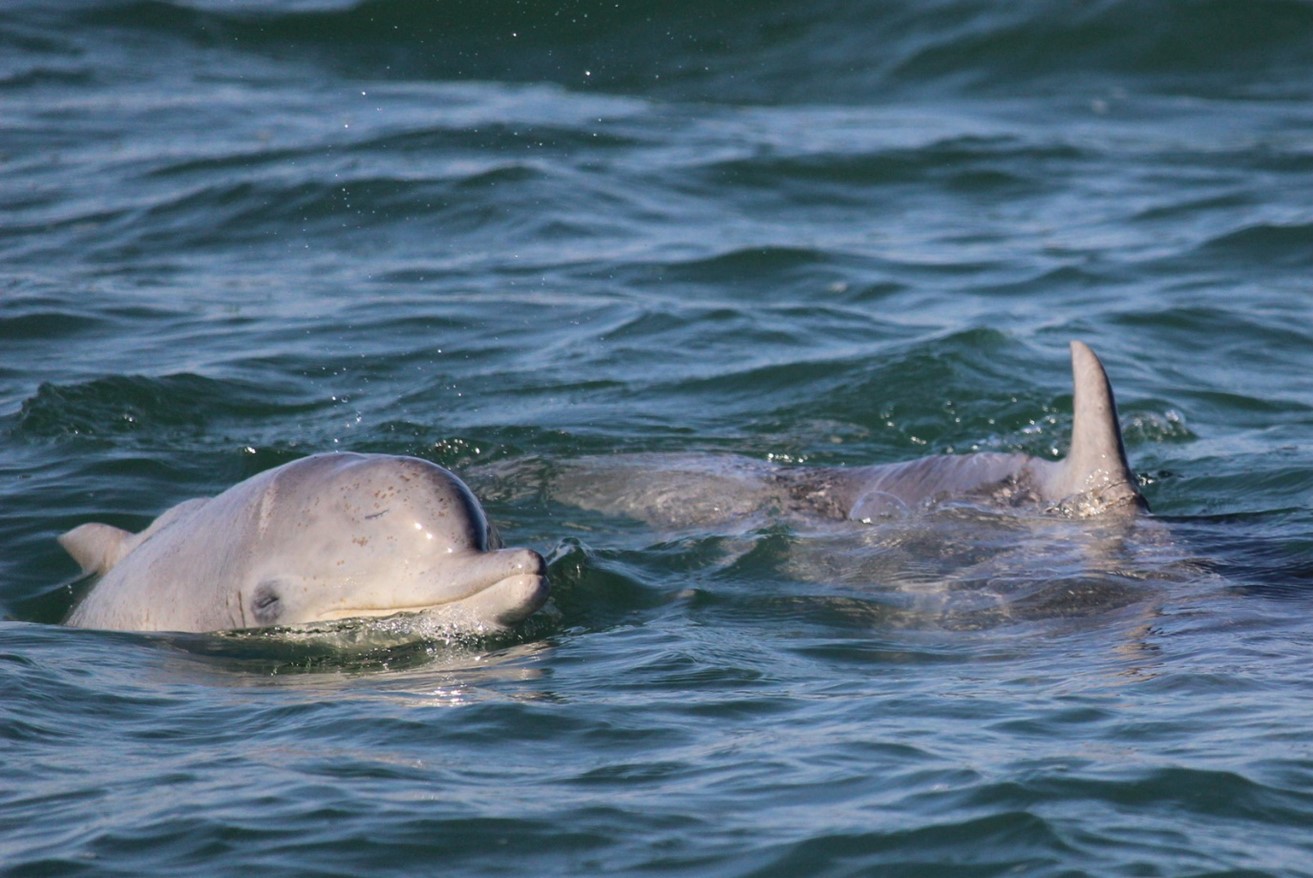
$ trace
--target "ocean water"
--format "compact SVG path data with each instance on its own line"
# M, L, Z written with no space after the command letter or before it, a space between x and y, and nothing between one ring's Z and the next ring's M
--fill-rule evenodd
M2 875L390 875L1073 876L1313 875L1313 4L1301 0L688 2L13 0L0 13L0 870ZM335 449L419 455L465 475L508 540L549 557L551 607L507 635L339 638L104 633L60 625L85 587L54 537L90 519L138 530L169 506L310 453ZM1154 514L1117 556L1091 563L1092 523L984 520L959 509L886 528L809 528L753 516L668 530L609 511L573 507L550 476L574 461L624 453L654 462L729 454L791 466L847 466L985 449L1059 456L1070 432L1069 339L1099 351L1116 387L1129 456Z

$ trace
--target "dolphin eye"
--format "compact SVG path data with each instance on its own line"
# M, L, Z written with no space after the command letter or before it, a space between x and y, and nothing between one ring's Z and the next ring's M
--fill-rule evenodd
M262 582L254 591L251 604L254 618L261 625L270 625L277 621L282 613L281 598L274 584L269 582Z

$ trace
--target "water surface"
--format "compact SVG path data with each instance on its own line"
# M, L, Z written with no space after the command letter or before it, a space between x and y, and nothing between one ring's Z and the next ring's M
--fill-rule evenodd
M1297 0L997 5L977 2L676 3L126 2L12 3L0 23L0 736L0 870L13 875L341 874L1058 875L1313 875L1313 701L1307 660L1313 641L1311 270L1313 266L1313 7ZM81 586L54 536L89 519L138 530L166 507L306 454L336 449L418 455L469 475L507 539L550 556L554 608L509 635L333 645L317 639L123 634L60 627ZM1069 338L1090 342L1113 375L1132 464L1167 538L1140 549L1140 567L1086 566L1069 531L1054 540L995 521L961 545L957 523L897 532L901 555L876 552L867 534L765 520L668 532L625 517L568 506L540 474L593 454L733 454L790 465L857 465L976 450L1061 454L1070 427Z

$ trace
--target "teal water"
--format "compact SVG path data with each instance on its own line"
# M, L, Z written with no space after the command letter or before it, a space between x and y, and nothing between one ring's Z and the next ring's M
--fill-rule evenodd
M968 1L788 3L284 2L21 2L0 12L0 872L6 875L451 874L927 875L1313 875L1313 511L1313 102L1313 5L1295 0L992 4ZM336 449L419 455L466 474L508 540L549 557L553 607L506 636L354 644L262 637L109 634L59 626L80 591L54 536L89 519L139 529L166 507L303 455ZM898 553L859 530L814 532L767 520L670 532L563 502L543 475L587 456L735 454L792 465L855 465L982 449L1059 454L1070 426L1069 338L1098 349L1117 389L1128 450L1159 527L1125 568L1088 569L1070 550L1071 534L974 528L980 542L943 547L964 530L938 522L897 532ZM972 564L907 587L927 557Z

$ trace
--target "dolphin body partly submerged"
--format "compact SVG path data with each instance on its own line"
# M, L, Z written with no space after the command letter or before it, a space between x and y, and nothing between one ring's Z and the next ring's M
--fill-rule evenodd
M701 580L713 569L730 582L752 582L746 593L722 583L722 599L772 607L770 611L860 624L975 629L1014 622L1083 617L1155 601L1177 582L1207 579L1208 571L1147 510L1125 455L1112 390L1101 362L1084 343L1071 343L1074 418L1070 448L1062 460L1047 460L1016 453L937 455L893 464L845 467L784 465L739 455L696 453L646 453L603 455L471 472L489 490L523 491L575 509L642 523L656 532L663 556L679 546ZM653 533L624 528L615 538L644 552ZM757 586L778 579L792 583L783 589ZM599 524L586 520L578 527L595 532Z
M1099 359L1087 345L1075 340L1070 344L1073 376L1073 429L1067 456L1060 461L1049 461L1018 453L980 453L964 455L939 455L897 464L827 470L823 473L785 478L794 495L850 519L867 521L939 499L968 496L984 497L1010 505L1037 504L1079 518L1117 510L1148 509L1126 458L1111 385Z
M167 511L137 535L105 524L84 524L58 538L86 573L102 576L66 621L71 626L118 630L199 632L292 625L418 611L461 629L501 628L526 618L542 606L549 595L544 558L528 548L502 548L479 503L463 482L444 468L416 458L334 452L305 458L257 475L212 498L189 500Z
M130 630L207 631L274 626L420 611L463 627L501 627L522 620L542 606L549 593L543 558L529 549L500 549L474 494L442 467L412 458L330 453L300 460L250 478L214 498L188 501L168 511L138 535L101 524L82 525L59 539L86 572L103 576L67 621L74 626ZM958 500L979 507L1056 512L1059 519L1096 518L1103 522L1129 521L1147 507L1126 459L1111 386L1098 358L1084 343L1072 342L1074 428L1068 454L1057 462L1011 453L939 455L893 464L855 467L791 467L735 456L638 454L589 458L554 465L548 495L566 505L643 520L660 528L745 531L774 515L799 522L890 523L895 531L888 545L838 531L824 541L823 558L808 561L809 568L840 564L835 580L869 577L871 555L888 571L898 559L920 567L928 560L945 569L977 564L962 548L973 545L986 555L986 579L1018 535L1029 552L1043 546L1005 523L1000 538L982 540L981 520L969 517L962 532L952 514L920 537L899 527ZM1110 566L1117 555L1083 538L1074 553L1079 566ZM833 541L856 542L850 552Z
M1112 388L1100 360L1086 344L1072 341L1074 430L1067 456L1054 462L1018 453L983 453L933 456L892 464L851 467L789 467L737 456L693 455L621 455L591 458L559 466L550 493L561 503L611 514L621 514L667 528L749 522L770 511L786 516L871 522L902 517L949 500L970 500L993 506L1053 510L1067 517L1090 517L1148 509L1126 459Z

